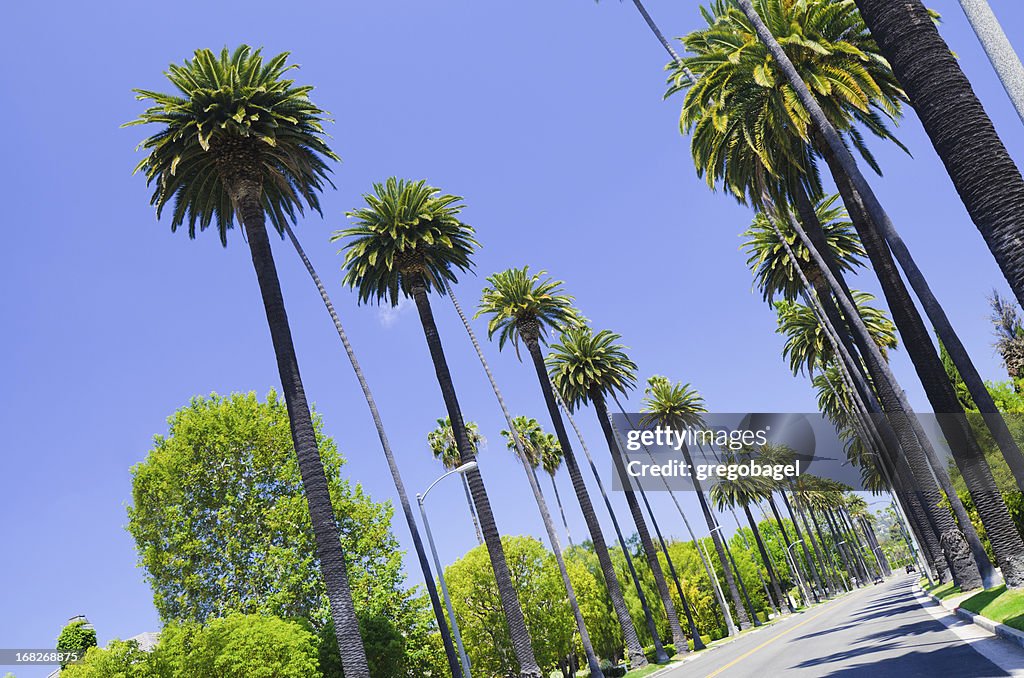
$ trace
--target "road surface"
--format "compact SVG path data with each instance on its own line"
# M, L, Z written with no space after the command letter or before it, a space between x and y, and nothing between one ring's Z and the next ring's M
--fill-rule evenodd
M777 623L705 652L698 653L680 667L662 675L666 678L772 678L779 676L806 676L844 678L908 678L923 677L992 678L1000 676L1024 676L1024 650L948 614L938 605L913 591L916 576L893 577L885 583L864 588L829 603L782 620Z

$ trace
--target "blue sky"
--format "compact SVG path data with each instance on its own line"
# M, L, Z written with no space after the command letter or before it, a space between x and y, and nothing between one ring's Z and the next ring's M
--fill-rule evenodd
M332 291L378 399L410 490L421 490L440 470L425 447L425 434L444 410L415 314L354 305L354 296L339 287L339 259L327 238L372 183L392 175L420 178L466 198L465 219L478 229L477 275L466 275L456 291L472 307L489 273L525 263L562 279L593 324L620 332L644 378L655 372L692 382L716 411L810 411L815 403L807 383L788 375L772 315L752 291L737 235L750 220L749 212L697 180L677 124L679 100L662 101L665 56L630 3L538 0L507 4L446 0L436 2L292 3L284 14L267 2L180 2L174 6L120 1L97 6L16 3L6 8L0 40L4 161L0 167L9 257L0 271L2 398L0 429L6 432L0 464L0 647L49 647L68 616L87 614L104 641L159 627L125 522L130 493L129 467L144 458L154 434L166 431L166 417L195 394L253 390L262 394L279 382L247 249L235 231L226 250L210 232L193 241L155 220L143 178L131 175L142 130L118 128L141 110L130 88L168 89L161 72L199 47L263 45L268 53L292 50L299 80L315 85L314 100L333 114L332 144L343 160L334 173L338 189L323 196L324 216L304 218L296 230ZM991 343L985 296L1006 286L912 112L898 132L915 157L874 144L887 176L873 183L986 378L1003 377ZM344 471L382 501L394 494L366 408L318 296L289 247L274 244L307 392L350 461ZM453 310L437 297L435 309L464 411L491 441L480 462L502 531L542 534L520 470L503 448L499 411ZM1019 165L1024 159L1023 128L955 1L933 0L946 19L942 29ZM453 485L429 498L440 550L449 562L475 543L462 493ZM513 411L547 420L532 369L488 344L487 353ZM697 3L651 0L649 8L669 36L682 35L700 24ZM593 412L578 415L607 478L611 470ZM928 409L902 351L893 361L916 407ZM1024 7L1011 0L991 1L1005 26L1024 26ZM684 534L667 497L652 496L667 533ZM585 533L578 511L569 505L573 533ZM855 286L874 291L876 282L862 275ZM406 526L398 519L395 531L408 546Z

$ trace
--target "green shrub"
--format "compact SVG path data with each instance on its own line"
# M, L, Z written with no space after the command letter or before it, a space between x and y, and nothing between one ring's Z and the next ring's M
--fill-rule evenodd
M609 660L605 659L600 662L600 666L602 674L605 678L620 678L626 675L627 671L626 667L612 664Z

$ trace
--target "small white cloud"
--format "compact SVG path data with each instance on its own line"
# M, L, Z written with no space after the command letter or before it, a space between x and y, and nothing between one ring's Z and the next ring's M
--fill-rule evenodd
M378 319L381 325L385 328L389 328L396 324L404 313L412 309L414 305L409 299L403 296L399 298L399 302L397 306L381 306L378 310Z

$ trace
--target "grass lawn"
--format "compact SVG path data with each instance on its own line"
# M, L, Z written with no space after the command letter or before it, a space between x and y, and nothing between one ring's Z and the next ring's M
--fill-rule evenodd
M942 600L957 595L961 593L960 589L951 582L942 585L934 586L930 586L923 578L921 583L924 590Z
M631 671L626 674L626 678L642 678L672 666L679 663L678 661L670 661L669 663L660 665L656 664L649 664L648 666Z
M1024 630L1024 590L1007 591L1005 585L981 592L968 598L961 603L959 607L1020 630Z

